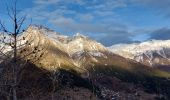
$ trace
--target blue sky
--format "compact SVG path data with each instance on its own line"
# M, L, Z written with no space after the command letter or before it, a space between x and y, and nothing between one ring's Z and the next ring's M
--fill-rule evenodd
M170 0L18 0L18 9L21 10L21 14L27 14L27 20L32 19L32 24L38 24L46 26L60 33L67 35L72 35L78 32L83 33L81 34L87 35L91 38L96 40L107 46L119 43L129 43L148 40L153 39L165 40L170 38ZM0 19L8 23L8 17L4 15L5 9L5 2L10 5L13 0L0 0Z

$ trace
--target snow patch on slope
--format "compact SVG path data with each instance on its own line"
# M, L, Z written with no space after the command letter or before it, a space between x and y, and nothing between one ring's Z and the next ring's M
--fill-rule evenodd
M109 50L114 53L124 57L127 58L134 59L139 62L144 62L144 57L145 57L149 60L147 61L151 64L150 65L154 64L152 62L154 58L154 54L156 54L165 59L169 60L169 57L168 59L167 54L165 50L169 48L170 48L170 40L150 40L152 41L148 41L141 43L125 44L120 44L114 45L110 47L108 47Z

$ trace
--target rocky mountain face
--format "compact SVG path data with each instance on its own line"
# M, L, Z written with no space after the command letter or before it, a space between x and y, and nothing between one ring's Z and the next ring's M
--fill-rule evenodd
M50 66L61 67L62 66L66 66L72 68L78 68L80 73L81 72L80 70L88 72L87 71L87 69L97 65L103 66L116 65L121 66L123 67L129 63L129 68L131 66L138 65L138 63L124 58L109 51L106 47L99 43L89 38L78 33L72 37L65 36L57 33L41 26L30 26L27 31L20 36L19 38L26 38L20 42L24 44L27 42L31 45L28 47L32 49L36 47L38 48L36 49L40 49L41 53L43 50L43 59L39 60L38 63L42 66L49 67L47 68L52 69ZM27 59L31 59L31 57L29 58ZM130 64L131 61L132 64Z
M71 100L101 100L111 100L115 99L122 100L136 100L140 99L147 100L156 100L156 98L168 98L169 93L169 85L170 81L168 81L170 74L156 68L151 68L147 66L148 56L157 57L160 62L160 57L162 57L162 62L169 64L163 59L168 58L168 51L170 50L164 48L164 52L160 51L159 53L153 49L152 50L158 54L146 55L140 60L135 60L141 58L136 55L138 52L136 46L138 44L127 46L118 46L118 45L108 48L101 44L85 36L78 33L71 37L63 35L54 31L49 29L42 26L33 25L28 28L25 32L18 37L18 57L20 61L18 64L21 67L17 75L19 75L19 80L17 86L17 90L18 96L23 100L38 100L41 96L41 100L50 100L51 96L55 100L60 100L64 99ZM11 82L12 73L12 69L13 64L10 63L10 60L1 62L0 67L4 69L0 72L0 84L7 84ZM0 89L0 97L6 98L11 96L1 93L1 89L2 90L9 93L10 87L5 85L5 88ZM143 46L139 49L148 52L147 48ZM12 53L12 49L8 49L7 54ZM132 52L124 52L124 47L128 50ZM162 56L165 51L166 51L167 56ZM139 63L143 58L143 64ZM158 85L157 81L161 81ZM47 96L42 95L47 93ZM157 93L161 93L158 96ZM26 95L27 99L24 98Z
M124 57L127 58L132 59L143 64L153 67L168 66L170 65L170 40L150 40L152 41L147 41L142 43L128 44L122 44L114 45L108 48L110 51L114 53Z
M59 53L55 56L66 56L62 58L58 57L54 57L58 60L57 64L60 65L63 61L58 59L66 59L72 63L72 65L79 66L89 66L87 65L94 66L94 64L96 64L113 65L114 59L120 59L135 63L138 62L148 66L166 66L170 64L169 57L170 59L170 40L153 40L141 43L127 44L120 44L114 45L110 47L106 47L100 43L97 42L79 33L78 33L71 37L64 35L61 34L42 26L35 25L28 27L27 31L22 34L18 37L18 42L19 40L18 46L22 46L20 48L24 47L26 43L29 43L32 48L35 47L41 47L41 49L45 48L46 49L52 49L50 50L45 50L49 52L51 52L56 51L54 52ZM5 47L0 51L7 52L8 52L13 49L8 46L9 45L0 44L0 47ZM5 41L9 41L9 40L8 36L5 36Z

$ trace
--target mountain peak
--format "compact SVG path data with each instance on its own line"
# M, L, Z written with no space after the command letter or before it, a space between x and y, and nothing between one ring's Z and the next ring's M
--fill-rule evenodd
M86 40L87 36L84 35L78 32L79 33L77 33L72 37L75 38L85 38Z
M75 36L81 36L81 33L78 32L78 34L77 32Z
M34 25L31 25L27 28L38 29L39 30L44 29L50 31L54 31L42 25L32 24Z

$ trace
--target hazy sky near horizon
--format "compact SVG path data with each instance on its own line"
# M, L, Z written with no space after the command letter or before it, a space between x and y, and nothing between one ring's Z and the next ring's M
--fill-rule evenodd
M139 41L143 41L151 39L156 39L163 40L170 39L170 0L18 0L17 8L21 10L21 14L26 14L28 20L31 19L33 24L38 24L46 26L60 33L67 35L72 35L78 32L82 34L87 35L91 38L96 40L107 46L114 44L121 43L130 43ZM6 8L4 3L11 4L12 0L0 0L0 19L4 20L8 22L8 17L4 13Z

